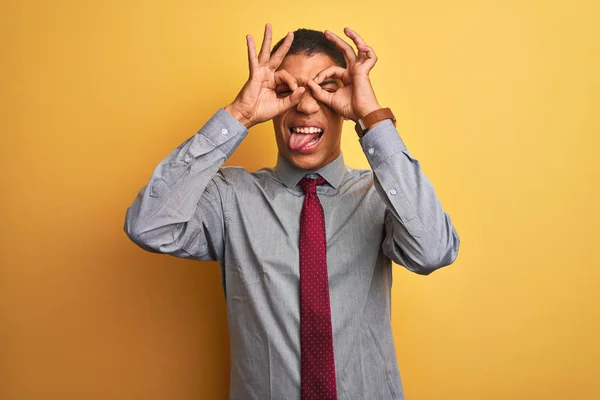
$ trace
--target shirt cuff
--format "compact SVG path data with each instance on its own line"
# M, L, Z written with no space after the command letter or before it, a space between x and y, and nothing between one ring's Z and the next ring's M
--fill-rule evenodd
M223 109L219 109L197 133L202 136L228 156L230 156L240 143L244 139L248 132L245 126ZM190 149L190 153L194 158L200 155L205 151L192 145Z
M373 169L377 168L381 163L389 157L401 151L407 151L407 148L391 120L387 119L379 123L368 131L359 141L361 145L369 163Z

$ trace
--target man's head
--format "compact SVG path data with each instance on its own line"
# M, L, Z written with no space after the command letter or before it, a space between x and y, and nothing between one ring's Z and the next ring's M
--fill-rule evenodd
M285 70L297 80L298 85L306 87L306 91L302 96L299 103L273 119L274 127L279 153L297 167L308 170L316 170L326 165L339 156L341 144L341 134L343 118L330 108L319 102L313 97L310 89L307 84L308 80L312 79L322 70L332 65L337 65L345 68L346 64L343 54L322 32L304 29L299 29L294 34L294 39L291 47L278 70ZM343 85L339 80L327 79L319 85L324 89L330 91L336 90ZM277 96L284 97L292 93L285 84L281 84L276 87ZM272 53L278 49L282 43L283 38L273 48Z
M294 39L287 55L303 54L308 57L317 54L321 54L329 56L334 62L337 65L343 68L346 68L346 62L343 53L337 48L335 44L327 39L323 32L306 29L299 29L294 32ZM271 55L281 46L285 38L284 36L274 47L271 52Z

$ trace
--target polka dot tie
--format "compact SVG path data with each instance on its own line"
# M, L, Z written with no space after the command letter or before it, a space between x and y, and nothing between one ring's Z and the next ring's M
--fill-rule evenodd
M314 179L304 178L299 182L305 194L300 220L300 309L301 351L301 388L302 400L337 400L336 383L329 291L326 256L326 241L324 211L316 193L316 186L327 182L322 178Z

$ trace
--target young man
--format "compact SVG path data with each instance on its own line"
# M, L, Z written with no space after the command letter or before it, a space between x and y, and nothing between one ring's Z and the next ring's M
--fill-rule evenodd
M218 111L197 134L182 144L158 165L148 185L143 188L127 212L125 230L133 242L150 251L199 260L219 260L227 303L231 345L231 376L230 399L404 399L397 363L390 321L392 261L422 275L454 262L459 246L458 235L418 163L407 150L395 128L392 112L379 106L368 75L378 58L358 34L346 27L345 32L359 52L333 33L302 30L290 33L271 50L271 27L267 24L260 53L256 54L253 37L247 36L250 77L232 104ZM279 152L277 166L252 173L238 167L221 167L254 125L272 119ZM373 170L356 170L346 167L339 147L344 118L356 122L360 143Z

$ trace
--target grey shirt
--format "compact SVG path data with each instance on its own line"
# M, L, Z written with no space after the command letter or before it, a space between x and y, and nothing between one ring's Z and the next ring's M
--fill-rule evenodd
M227 306L231 351L230 399L300 399L299 268L299 218L304 196L297 182L308 173L322 176L329 183L316 188L326 220L327 255L338 399L404 399L393 340L390 317L392 274L392 261L420 274L427 274L454 261L458 251L459 239L449 216L444 212L431 184L421 170L419 163L408 151L390 120L383 121L370 130L360 141L372 170L355 170L344 165L343 155L317 171L300 170L279 156L276 166L251 173L240 167L221 167L249 131L222 108L193 136L176 149L158 165L148 185L141 190L126 214L125 231L132 240L146 250L200 260L219 260Z

